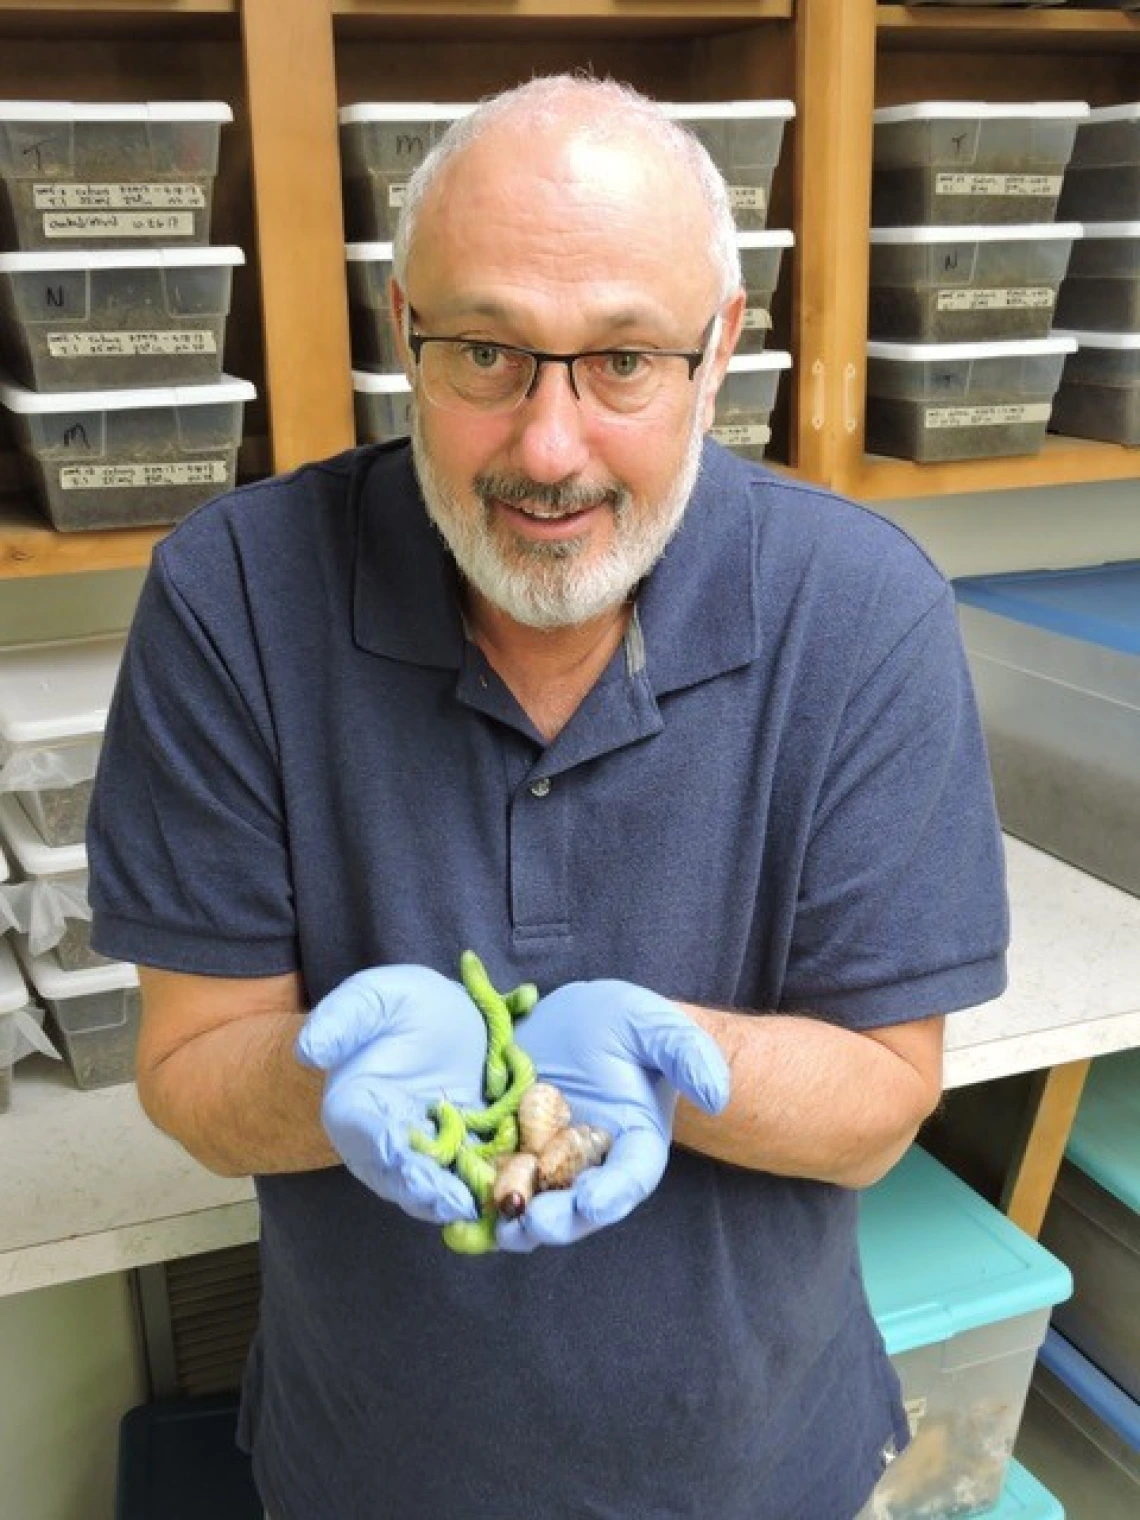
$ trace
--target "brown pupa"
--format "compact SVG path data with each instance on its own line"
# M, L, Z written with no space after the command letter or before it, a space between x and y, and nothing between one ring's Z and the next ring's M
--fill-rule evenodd
M495 1209L507 1219L516 1219L524 1213L537 1188L538 1158L526 1151L518 1151L498 1157L496 1176L492 1196Z
M523 1093L518 1106L519 1149L538 1156L556 1133L571 1122L572 1115L568 1101L557 1087L550 1083L541 1081L533 1084Z
M585 1124L573 1124L560 1129L550 1140L538 1156L537 1183L539 1191L568 1188L582 1171L588 1167L601 1164L611 1148L612 1136L605 1129Z

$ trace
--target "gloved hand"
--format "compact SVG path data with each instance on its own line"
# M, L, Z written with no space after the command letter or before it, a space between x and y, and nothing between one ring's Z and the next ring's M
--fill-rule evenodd
M416 1219L438 1223L475 1219L478 1211L470 1190L449 1170L412 1148L408 1136L417 1128L429 1137L435 1129L427 1109L442 1097L460 1106L482 1107L483 1070L486 1053L486 1025L466 989L429 968L412 964L370 968L352 975L323 998L307 1017L295 1044L300 1062L328 1073L320 1115L327 1135L351 1172L372 1191Z
M539 1193L519 1219L498 1223L497 1239L501 1249L523 1253L543 1244L569 1244L624 1218L657 1187L667 1164L673 1115L678 1092L711 1114L720 1112L728 1103L730 1080L727 1063L717 1044L678 1006L646 988L616 979L569 983L540 1000L530 1014L516 1025L515 1040L532 1056L541 1079L556 1084L569 1101L575 1121L602 1126L613 1136L613 1147L602 1166L585 1169L569 1190Z

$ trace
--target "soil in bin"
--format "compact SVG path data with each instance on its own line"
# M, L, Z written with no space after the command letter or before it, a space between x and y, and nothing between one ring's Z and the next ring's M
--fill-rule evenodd
M875 339L920 342L992 341L1048 337L1053 321L1053 304L1023 308L989 307L938 310L939 287L918 290L891 286L872 287L870 299L870 336ZM1024 288L1022 280L1017 288Z
M193 317L176 321L146 302L126 308L103 309L93 321L0 325L0 343L10 368L18 382L40 391L78 391L213 382L221 375L225 317ZM115 354L113 338L106 345L107 352L61 356L51 353L49 343L62 334L82 336L96 323L99 333L157 334L160 340L145 352L147 345L136 338L134 347L145 351ZM161 352L162 340L182 334L185 351Z
M1062 384L1057 393L1050 422L1051 430L1064 435L1122 444L1129 447L1140 447L1140 388Z
M91 949L90 939L91 923L81 919L67 919L65 932L55 947L55 955L61 968L66 971L80 970L102 965L109 964L108 958Z
M21 459L38 502L57 530L70 531L173 524L194 508L235 486L236 449L220 448L201 455L187 455L176 440L133 450L129 458L38 458L24 454ZM120 488L102 485L63 488L62 470L89 467L95 470L129 469L167 464L210 466L213 477L179 484L164 483L160 477L151 485L133 485Z
M126 1022L104 1029L64 1033L53 1005L49 1004L56 1042L64 1051L77 1086L83 1089L103 1087L133 1081L140 1010L139 989L129 989L118 995L122 1000L119 1012Z
M1057 193L1037 195L1015 194L935 195L935 171L921 166L874 169L872 185L872 226L914 226L932 223L940 225L969 225L1049 223L1054 221L1059 197ZM1044 167L1026 171L1035 175L1060 179L1063 169Z
M85 835L86 822L93 790L93 780L86 780L70 786L43 790L34 794L20 793L16 795L33 826L47 845L54 847L82 843Z
M1045 421L990 423L971 426L929 427L925 424L926 403L875 396L867 401L865 449L869 452L926 463L981 458L1034 455L1040 452L1045 432Z

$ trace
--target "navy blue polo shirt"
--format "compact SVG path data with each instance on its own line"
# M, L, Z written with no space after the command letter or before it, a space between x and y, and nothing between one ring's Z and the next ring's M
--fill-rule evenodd
M255 977L299 970L312 1002L364 965L418 961L454 976L461 949L476 948L499 986L618 976L696 1004L802 1013L862 1030L980 1003L1002 990L1006 924L1001 854L980 734L947 583L905 534L859 506L764 471L709 443L685 522L644 586L624 645L563 731L547 745L462 629L453 565L422 507L406 445L360 450L236 492L197 511L159 545L139 603L105 740L88 833L95 943L106 955L191 973ZM625 1222L571 1248L464 1259L339 1169L262 1178L262 1323L247 1375L243 1424L267 1507L280 1520L526 1515L536 1520L850 1520L880 1472L884 1445L906 1440L895 1380L863 1297L856 1247L856 1194L836 1186L746 1171L677 1149L659 1190Z

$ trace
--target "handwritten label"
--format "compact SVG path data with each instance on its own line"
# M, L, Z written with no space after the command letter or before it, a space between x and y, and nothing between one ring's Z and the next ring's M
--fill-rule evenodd
M751 329L770 330L772 326L771 314L767 308L756 306L750 306L745 309L742 325L744 329Z
M711 436L726 447L748 445L767 444L771 437L771 428L765 424L740 424L715 425L711 430Z
M767 196L765 188L761 186L740 186L734 185L729 187L730 204L734 210L745 210L762 212L766 210L767 202Z
M958 196L1051 197L1059 196L1062 185L1062 176L1036 174L948 172L940 172L935 177L935 195Z
M33 186L33 208L42 211L92 211L205 209L206 199L203 187L193 182L53 183L36 182Z
M997 426L1047 422L1052 410L1050 402L1040 403L1019 403L927 408L924 414L924 426L928 429L946 429Z
M128 331L69 333L48 333L46 343L48 354L56 359L164 356L212 355L218 351L215 334L209 329L191 329L175 332L153 331Z
M104 237L108 238L123 237L137 238L184 237L194 236L194 217L192 212L50 212L43 215L43 235L47 238Z
M229 478L225 460L205 460L182 463L100 465L90 464L62 466L59 473L59 483L62 490L112 490L190 485L225 484Z
M399 208L403 206L406 198L407 181L390 184L388 188L388 204L390 208Z
M980 288L972 290L943 290L938 293L936 305L939 311L1051 309L1055 303L1055 292L1049 287L1012 287L1008 288Z

